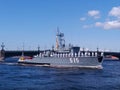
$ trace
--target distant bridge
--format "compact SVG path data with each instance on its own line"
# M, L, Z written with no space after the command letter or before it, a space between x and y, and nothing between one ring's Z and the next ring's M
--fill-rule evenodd
M4 45L3 44L1 45L2 49L0 51L0 60L3 60L5 58L17 56L21 56L23 51L22 50L20 51L18 50L14 51L16 50L12 51L5 51L4 49ZM28 51L24 50L24 54L25 56L29 56L33 57L34 55L38 55L38 54L43 52L42 50L40 51L38 46L38 50ZM120 52L104 52L104 56L109 55L117 57L120 59ZM97 52L95 51L90 51L93 52Z
M17 51L19 50L15 51L5 51L4 56L5 58L17 56L21 56L22 54L22 52L24 52L24 55L27 56L31 56L31 57L38 54L40 51L35 50L37 51L32 50L34 51Z
M21 56L24 51L24 55L26 56L30 56L33 57L35 55L39 54L40 52L44 52L39 50L40 48L38 45L38 50L8 50L8 51L4 49L5 45L2 43L1 47L3 48L0 50L0 60L4 60L2 59L11 57L20 56Z
M23 51L21 50L22 51L15 50L17 51L9 51L1 50L0 53L0 58L3 58L1 57L5 58L17 56L21 56ZM37 54L44 52L39 50L38 50L35 50L31 51L24 51L24 55L26 56L30 56L33 57L35 55L39 55ZM120 60L120 52L104 52L104 56L110 55L113 56L118 57Z
M119 58L120 61L120 52L104 52L104 56L105 56L109 55L114 56L118 58Z
M16 56L21 56L23 51L17 51L19 50L15 51L5 51L1 50L0 53L0 58L2 59ZM43 51L36 51L38 50L34 51L35 50L31 51L24 51L24 55L26 56L30 56L33 57L33 56L38 54L39 53Z

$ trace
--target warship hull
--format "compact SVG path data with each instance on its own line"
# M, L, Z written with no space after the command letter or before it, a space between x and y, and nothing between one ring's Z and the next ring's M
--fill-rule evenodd
M62 58L54 57L37 57L30 60L30 59L21 60L19 59L18 63L21 64L25 64L40 65L44 66L59 67L76 67L91 68L102 68L102 64L101 66L102 62L102 57L97 58L99 57L72 57L70 58L66 57Z

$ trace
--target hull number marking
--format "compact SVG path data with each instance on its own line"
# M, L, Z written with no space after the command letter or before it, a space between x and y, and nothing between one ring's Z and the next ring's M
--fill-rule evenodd
M70 59L70 63L79 63L79 59L77 58L70 58L69 61Z

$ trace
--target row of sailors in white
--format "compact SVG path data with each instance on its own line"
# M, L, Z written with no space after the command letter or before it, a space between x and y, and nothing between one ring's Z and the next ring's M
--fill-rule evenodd
M77 53L79 54L75 53L76 54L71 53L67 54L69 53L61 54L63 53L52 53L49 55L45 55L44 53L40 53L39 56L40 57L49 56L50 57L54 57L52 56L57 57L83 57L92 56L90 57L98 56L97 53L98 52L92 52L90 56L90 53L85 52L84 54L82 53ZM101 51L101 56L103 56L103 53Z

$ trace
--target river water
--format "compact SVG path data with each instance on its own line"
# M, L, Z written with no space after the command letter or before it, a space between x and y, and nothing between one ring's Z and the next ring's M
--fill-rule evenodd
M9 59L9 60L3 63L0 63L0 90L39 90L108 90L106 89L113 90L120 90L120 61L104 61L103 64L103 69L92 69L74 68L54 68L50 67L32 66L25 66L19 65L15 62L11 62L15 60L16 59ZM12 61L9 61L10 60Z

